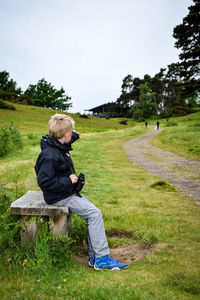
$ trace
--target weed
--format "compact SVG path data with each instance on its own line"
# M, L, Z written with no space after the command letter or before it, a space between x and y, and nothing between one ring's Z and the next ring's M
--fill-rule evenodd
M37 218L38 230L36 236L35 244L31 243L30 244L33 250L28 258L29 262L26 267L33 271L38 271L42 273L45 273L49 271L49 269L56 267L57 268L66 268L69 263L70 263L71 259L71 245L73 241L70 237L64 236L54 236L50 230L49 232L48 224L41 218Z
M87 243L87 233L88 231L87 226L87 222L76 215L73 214L73 230L70 232L69 233L72 239L75 246L79 246L83 244L83 243Z
M191 153L200 154L200 149L199 145L192 145L194 146L190 146L188 149Z
M164 190L169 192L173 192L176 191L176 188L172 186L164 181L158 181L154 183L151 185L151 187L156 189L159 190Z
M110 201L107 203L114 205L120 204L118 203L120 202L116 199L114 199Z
M34 140L34 136L33 133L27 133L27 137L32 140L33 138Z
M6 251L5 252L7 256L8 254L17 248L20 242L20 231L21 227L20 220L19 216L10 215L9 212L9 207L11 203L11 199L8 197L4 191L2 191L0 195L0 233L1 231L0 240L0 247L2 252Z

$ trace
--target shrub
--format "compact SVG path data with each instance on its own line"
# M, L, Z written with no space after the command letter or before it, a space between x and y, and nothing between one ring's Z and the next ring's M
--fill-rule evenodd
M20 95L17 100L17 103L27 105L33 105L33 100L27 95Z
M186 106L177 106L169 108L168 108L163 111L160 115L162 118L167 118L171 117L180 116L186 115L192 112L192 109Z
M80 118L88 118L88 115L84 114L80 114Z
M1 90L0 91L0 99L15 103L27 105L33 105L33 102L31 98L27 95L22 95L18 96L17 94L13 92L9 92Z
M23 145L22 140L22 138L19 130L12 124L11 124L9 128L9 134L12 141L13 146L14 146L16 147L14 148L21 149Z
M0 131L0 157L6 156L9 152L13 150L22 148L23 146L22 140L20 132L15 126L11 124L8 128L7 126L1 128Z
M16 110L16 109L13 105L6 102L1 99L0 100L0 109L3 109Z
M176 191L176 188L172 186L164 181L159 181L155 182L155 183L151 185L151 187L156 189L158 190L165 191L163 190L171 192Z
M0 91L0 98L4 100L10 101L11 102L15 102L13 101L17 98L17 94L13 92L9 92L1 90Z
M123 125L127 125L128 120L123 120L119 122L119 123Z

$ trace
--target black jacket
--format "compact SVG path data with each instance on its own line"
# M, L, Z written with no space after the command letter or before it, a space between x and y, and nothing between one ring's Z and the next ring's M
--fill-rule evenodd
M52 204L69 196L73 194L73 185L69 176L71 173L75 172L72 160L69 154L69 151L72 150L71 144L79 138L79 135L73 131L71 140L68 144L64 144L60 143L57 139L48 135L42 137L41 142L41 152L38 157L35 165L35 169L37 176L37 180L38 184L43 192L44 199L48 204Z

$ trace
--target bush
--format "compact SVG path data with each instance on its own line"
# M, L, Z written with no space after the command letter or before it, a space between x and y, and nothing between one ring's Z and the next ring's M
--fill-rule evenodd
M160 115L162 118L167 118L171 117L180 116L186 115L192 112L192 109L186 106L177 106L169 108L168 108L163 111Z
M123 125L127 125L128 120L123 120L119 122L119 123Z
M22 104L27 105L33 105L33 101L32 100L28 95L22 95L18 96L16 93L4 91L2 90L0 90L0 99L8 101L14 103Z
M27 105L33 105L33 101L29 96L25 95L20 95L17 99L17 103Z
M12 92L8 92L6 91L0 90L0 98L4 100L10 101L11 102L15 102L13 101L17 98L17 94Z
M15 126L11 124L8 128L7 126L1 128L0 131L0 157L4 157L5 156L11 151L16 150L14 149L19 149L23 147L22 138L20 132Z
M80 114L80 118L88 118L88 115L84 114Z
M178 124L177 123L173 121L169 121L166 126L178 126Z
M16 110L16 109L13 105L6 102L1 99L0 100L0 109L3 109Z

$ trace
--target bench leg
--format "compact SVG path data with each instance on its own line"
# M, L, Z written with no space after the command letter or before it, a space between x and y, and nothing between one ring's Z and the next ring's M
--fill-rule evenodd
M26 216L21 216L21 224L22 228L21 233L21 245L24 246L25 246L28 241L33 240L35 243L35 237L37 229L37 224L35 220L31 222L30 221L30 217Z
M67 227L68 231L72 231L73 227L72 219L72 215L70 212L69 215L67 217Z
M51 222L52 220L52 224L51 226L53 235L60 235L65 236L63 235L68 235L68 216L53 216L55 217L50 217Z
M21 223L22 227L21 234L21 246L25 246L28 241L33 240L35 243L35 239L39 224L37 224L36 220L33 219L32 216L21 216ZM65 216L59 216L49 217L49 220L53 223L49 225L52 231L53 235L60 235L64 236L68 235L68 230L72 230L72 217L70 213L69 215Z

